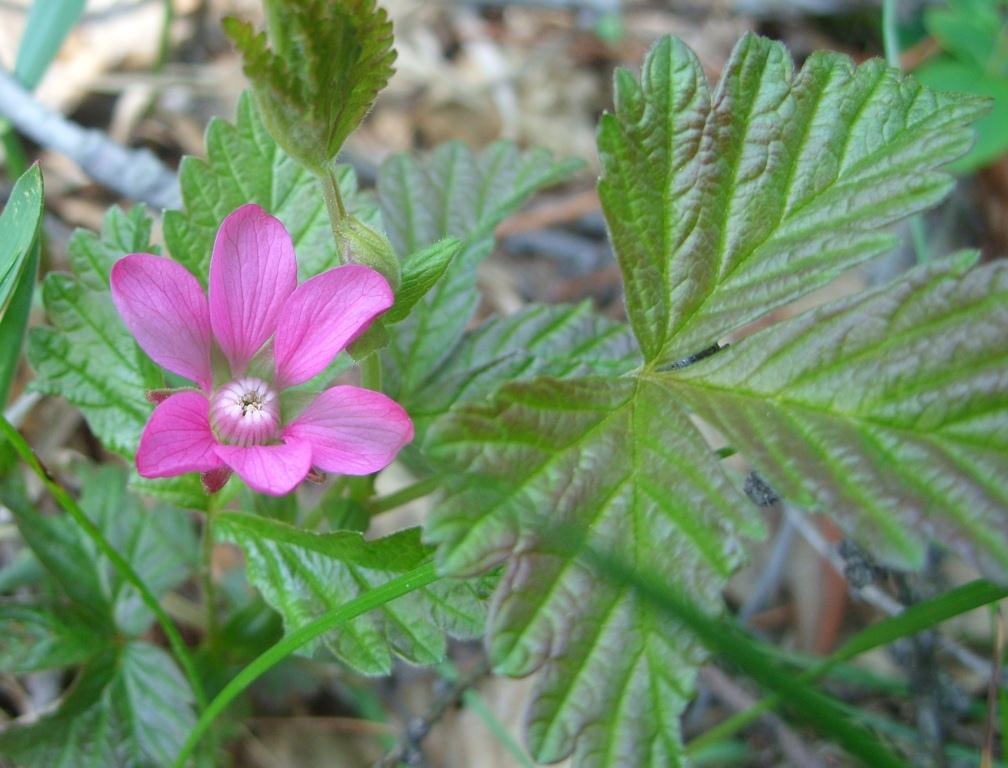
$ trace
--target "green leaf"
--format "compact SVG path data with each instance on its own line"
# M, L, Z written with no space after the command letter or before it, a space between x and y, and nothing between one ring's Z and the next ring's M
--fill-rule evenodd
M989 164L1008 151L1008 77L1008 73L1002 74L990 73L944 55L927 60L913 74L927 86L936 90L966 92L993 99L990 113L978 120L975 126L977 135L976 142L967 154L949 166L959 174L969 173Z
M401 573L412 570L430 557L430 550L421 544L417 528L370 542L357 532L315 534L275 521L248 515L224 514L217 519L217 530L221 536L239 545L245 553L250 582L258 588L264 599L282 615L287 635L298 630L329 610L345 603ZM416 664L431 665L444 659L446 631L460 637L476 637L482 632L485 610L478 587L465 582L446 582L433 584L333 630L301 650L313 654L321 644L342 661L364 674L381 675L390 673L394 653Z
M815 52L797 75L784 45L749 34L739 42L713 95L695 55L679 40L665 37L648 52L640 84L625 70L616 74L616 112L602 117L598 139L603 171L599 192L626 285L628 315L646 359L656 366L672 364L707 348L745 324L823 285L841 272L892 247L896 239L882 227L939 202L951 188L952 178L935 169L966 152L973 138L967 124L986 110L984 99L931 92L875 59L856 67L845 55Z
M964 62L973 65L973 69L981 71L986 70L997 53L998 38L1002 31L1005 21L999 11L1000 0L949 0L942 6L925 8L923 14L925 29L938 41L942 48Z
M0 735L0 753L22 768L48 768L71 765L77 768L160 768L171 763L194 724L191 695L183 678L169 656L158 647L142 641L130 641L117 650L109 649L86 666L55 713L25 727L11 728Z
M539 537L545 521L585 533L591 546L624 557L629 567L650 571L694 599L705 610L720 611L720 589L740 560L736 533L759 533L759 524L747 515L748 503L727 479L707 445L664 383L644 379L588 377L568 380L545 379L505 385L487 405L470 405L451 412L434 425L427 441L449 480L449 492L428 523L424 538L438 545L439 568L452 575L471 575L507 561L488 627L490 655L498 673L521 677L542 668L537 697L529 714L528 739L531 755L541 763L558 761L574 751L576 764L667 767L682 764L678 717L692 694L696 668L705 653L689 630L638 598L631 588L602 579L567 548L557 547Z
M39 167L35 165L19 178L0 217L0 409L4 406L16 371L35 286L39 257L39 238L44 205L43 180Z
M402 277L400 263L389 242L381 233L361 222L352 215L342 217L334 226L334 234L340 249L348 262L365 265L379 272L388 282L394 293L398 294Z
M84 662L99 651L108 640L81 616L61 605L12 603L0 603L0 669L11 674L23 674L41 670L74 666Z
M28 265L32 249L38 237L44 204L42 176L38 165L33 165L17 182L0 217L0 294L0 316L4 315Z
M567 378L592 374L620 376L637 367L641 360L628 326L599 316L587 302L576 305L530 305L509 316L492 318L466 335L450 356L404 404L413 420L419 437L424 435L430 423L456 404L479 401L491 395L503 382L527 380L540 376Z
M64 273L49 273L43 284L43 299L52 327L35 327L29 332L27 356L37 376L31 388L46 394L62 396L81 410L95 436L109 449L127 458L131 458L137 446L141 432L153 407L145 398L145 391L164 387L164 378L160 371L140 349L116 312L108 292L89 289L80 281Z
M140 494L153 497L180 509L206 510L210 499L203 486L200 476L195 473L186 474L170 478L149 479L141 477L134 468L130 474L128 485L130 489Z
M24 31L21 38L13 74L27 89L32 90L38 85L46 71L57 54L63 42L84 11L85 0L35 0L31 5Z
M749 336L736 345L667 378L676 395L723 433L732 446L744 453L777 490L798 505L837 516L858 539L901 567L919 567L927 539L935 538L977 563L992 579L1008 579L1008 491L1002 478L1008 462L1008 385L1003 374L1008 360L1008 265L999 262L966 271L975 256L968 254L915 269L892 284L828 305Z
M464 245L432 290L416 305L410 317L397 326L392 345L385 354L386 391L404 398L420 385L458 343L478 303L476 287L476 265L492 252L494 228L505 218L519 209L537 190L562 180L580 165L579 161L557 162L544 150L520 151L510 142L496 142L477 154L456 141L439 147L421 162L402 153L387 160L379 171L378 194L386 232L397 253L403 258L448 237L458 238Z
M147 207L141 204L124 211L116 205L109 209L102 223L101 232L97 233L84 229L77 229L72 235L68 249L68 258L72 271L87 288L98 291L108 290L109 284L109 275L114 264L125 255L138 252L160 254L160 249L151 243L152 220Z
M394 51L391 20L374 0L271 0L267 4L270 41L264 33L256 34L251 25L232 19L225 20L225 30L243 55L245 73L251 82L259 108L273 136L292 155L318 171L335 157L344 141L371 108L375 98L393 74Z
M401 282L395 297L395 303L381 318L387 323L396 323L406 319L413 308L434 286L444 273L452 261L462 250L463 244L459 239L449 238L437 242L406 257L402 262Z
M131 252L159 252L150 242L151 220L146 208L140 206L127 213L116 207L111 208L104 218L101 235L78 229L70 240L68 259L74 274L50 273L43 283L42 297L51 326L35 327L28 333L27 358L38 375L31 388L46 394L61 396L81 409L93 433L107 448L127 458L132 458L142 430L153 407L145 398L146 391L164 386L163 374L134 341L114 308L108 288L109 273L114 262Z
M313 174L281 149L267 131L249 95L244 93L239 101L235 125L218 118L210 122L206 134L207 160L185 156L180 167L180 184L185 211L166 211L164 217L164 236L170 255L206 284L212 248L221 220L244 203L256 203L283 221L292 236L298 259L300 277L304 279L340 264L321 187ZM338 166L337 172L344 201L350 212L371 227L377 224L377 209L368 197L357 192L355 174L350 166Z

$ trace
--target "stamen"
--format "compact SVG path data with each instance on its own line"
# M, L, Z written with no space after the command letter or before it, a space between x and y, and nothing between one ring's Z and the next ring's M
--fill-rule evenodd
M279 403L276 395L266 382L255 378L247 377L224 385L211 398L210 416L211 426L219 440L226 443L245 446L266 444L278 438L279 424Z

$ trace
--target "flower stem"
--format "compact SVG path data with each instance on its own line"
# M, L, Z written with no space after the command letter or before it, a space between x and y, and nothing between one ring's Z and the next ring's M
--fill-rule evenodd
M367 389L381 392L382 384L382 365L380 356L378 352L373 352L360 361L361 377L361 386Z
M343 252L341 240L339 233L340 222L346 217L347 213L343 202L338 179L335 170L330 164L319 175L324 197L331 222L331 226L337 249L337 257L340 263L346 263Z
M902 60L899 41L897 11L897 0L882 0L882 31L884 52L887 63L893 68L900 69ZM908 221L913 248L919 264L929 260L929 250L926 238L926 231L924 219L922 214L917 214Z
M410 502L424 497L436 491L441 486L441 478L435 475L420 480L388 495L376 498L370 501L369 506L372 515L377 514L397 508Z
M356 598L323 614L308 624L291 632L245 667L229 682L202 713L175 761L174 768L183 768L203 734L208 730L218 715L222 713L235 698L264 673L302 646L326 632L392 600L433 583L439 579L433 561L418 567L360 595Z
M183 669L200 711L204 710L207 705L205 694L193 660L178 630L157 599L134 569L110 543L96 525L83 511L71 495L59 484L42 464L29 445L20 434L4 417L0 415L0 431L10 442L23 461L33 470L56 501L94 542L98 548L125 580L135 587L143 602L153 614L164 632L173 653Z
M313 509L309 511L301 523L302 528L313 531L317 530L324 518L328 509L341 498L348 485L350 476L338 476L333 483Z
M214 520L217 505L211 496L204 519L201 542L202 559L201 564L201 581L206 612L206 638L209 645L213 645L219 633L219 623L217 607L216 591L213 578Z

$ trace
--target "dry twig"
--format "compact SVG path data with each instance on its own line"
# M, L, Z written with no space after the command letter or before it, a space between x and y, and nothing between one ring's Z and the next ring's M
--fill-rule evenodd
M143 202L160 209L180 207L181 199L177 177L152 153L145 149L136 150L123 147L98 130L85 128L42 105L8 73L0 70L0 115L6 116L18 130L40 145L57 151L71 158L92 178L121 195L134 201Z

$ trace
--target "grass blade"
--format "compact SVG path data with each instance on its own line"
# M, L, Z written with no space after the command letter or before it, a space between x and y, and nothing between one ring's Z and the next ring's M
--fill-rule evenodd
M36 87L57 54L64 40L83 13L85 0L35 0L30 9L26 26L20 44L14 70L14 76L29 90Z
M36 165L19 179L0 218L0 409L5 404L18 361L33 294L39 257L39 235L44 203L42 175Z

